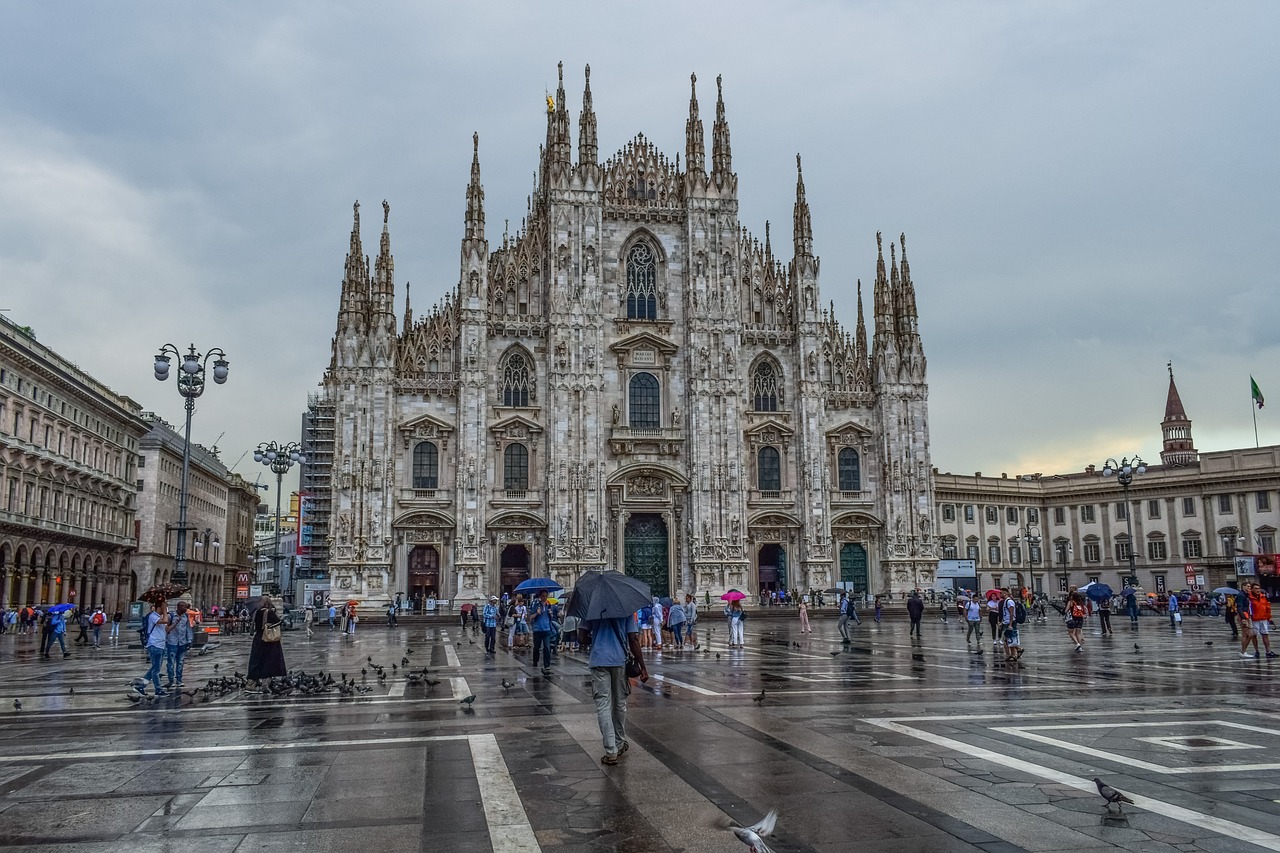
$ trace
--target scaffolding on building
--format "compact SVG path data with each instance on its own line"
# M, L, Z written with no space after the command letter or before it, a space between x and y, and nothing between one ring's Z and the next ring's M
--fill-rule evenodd
M303 414L301 443L304 460L300 465L300 491L307 504L305 523L309 531L308 542L302 543L306 549L307 568L297 576L317 579L328 578L330 522L332 510L332 471L334 451L335 405L324 392L308 394L307 411Z

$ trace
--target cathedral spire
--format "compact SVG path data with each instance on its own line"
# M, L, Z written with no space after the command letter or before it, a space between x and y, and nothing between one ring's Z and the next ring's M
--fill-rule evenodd
M794 207L794 255L796 259L812 257L812 227L810 210L806 199L801 160L801 156L798 152L796 156L797 168L797 176L796 199Z
M716 76L717 93L716 116L713 127L713 162L711 179L721 190L736 191L736 177L733 173L729 127L726 119L722 88L722 76Z
M1168 465L1179 465L1192 464L1198 461L1198 452L1194 446L1191 429L1191 421L1187 416L1176 386L1171 361L1167 366L1169 374L1169 385L1164 418L1162 423L1163 447L1161 454L1162 463Z
M571 148L569 124L563 75L563 61L558 66L558 84L553 103L548 105L548 121L546 146L544 154L544 188L550 184L552 179L566 177L571 166Z
M366 310L369 286L368 268L362 245L360 233L360 205L357 200L353 206L353 225L350 237L349 251L346 257L340 304L340 312L362 313Z
M470 180L466 192L466 205L464 239L468 241L484 241L485 218L484 209L484 192L480 180L480 166L478 158L478 133L473 133L473 158L471 166Z
M696 73L691 75L691 95L689 109L689 115L686 125L686 169L689 174L696 175L705 172L704 128L699 115L699 110L696 92Z
M585 68L585 82L582 108L580 116L579 153L578 158L579 164L597 164L598 158L597 123L593 108L590 84L590 67L588 63Z
M859 359L864 359L867 357L867 334L864 316L861 282L859 278L857 281L857 312L856 335L856 351Z
M389 224L389 204L385 199L382 204L384 212L384 219L380 242L379 254L375 262L375 274L372 287L373 307L374 312L393 315L394 311L393 301L394 291L394 262L390 247Z
M765 227L764 255L767 264L772 260L771 239L771 224L769 220L766 220Z
M914 285L911 279L905 244L905 233L900 233L901 261L901 281L899 295L899 302L900 312L899 321L902 325L905 334L915 337L918 333L918 317Z
M874 315L874 332L872 344L873 367L877 376L896 375L896 355L897 348L893 285L887 273L883 255L882 234L877 232L877 254L876 277L873 289ZM892 373L882 372L886 355L895 356Z
M405 306L403 318L403 335L408 336L412 327L412 312L410 300L410 283L406 282Z

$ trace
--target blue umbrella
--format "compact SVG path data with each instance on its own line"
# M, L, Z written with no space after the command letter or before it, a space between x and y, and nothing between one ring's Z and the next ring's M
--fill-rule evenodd
M75 605L70 603L62 603L51 606L47 612L56 613L67 611L75 610Z
M1087 586L1085 590L1087 596L1094 601L1102 601L1111 599L1114 594L1111 587L1104 583L1095 582Z
M556 590L563 589L562 585L550 578L542 577L530 578L520 583L515 589L516 592L527 592L543 590Z

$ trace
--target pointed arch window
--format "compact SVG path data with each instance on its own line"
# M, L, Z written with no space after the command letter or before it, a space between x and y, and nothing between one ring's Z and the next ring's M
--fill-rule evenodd
M639 242L628 251L626 262L626 283L627 319L655 320L657 308L656 259L653 251L647 243Z
M532 367L527 356L521 352L512 352L505 360L502 372L502 397L504 406L513 407L524 407L529 405L532 385Z
M783 398L779 370L773 362L767 359L761 361L754 370L752 376L752 390L754 411L765 412L773 412L778 410Z
M658 381L654 375L649 373L638 373L629 382L629 426L634 429L658 429L661 424L661 395Z
M767 446L760 449L757 460L757 481L758 489L763 492L771 491L776 492L781 490L780 454L776 448L771 446Z
M861 491L861 482L860 459L858 452L854 449L845 447L838 454L838 470L839 490L843 492L856 492Z
M529 474L528 449L522 444L510 444L504 451L504 489L508 491L527 491L529 487Z
M438 448L432 441L422 441L415 446L413 456L413 489L438 489L439 459Z

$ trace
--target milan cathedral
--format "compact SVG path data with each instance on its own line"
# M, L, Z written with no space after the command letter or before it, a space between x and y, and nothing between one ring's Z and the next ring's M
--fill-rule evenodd
M321 383L335 413L329 560L333 591L375 605L398 595L474 601L544 574L571 588L583 570L613 567L649 582L656 595L720 596L725 590L824 589L843 581L874 594L931 585L936 564L926 371L905 238L884 247L877 233L872 337L864 320L860 282L855 329L847 332L819 297L819 269L799 156L790 261L774 255L768 225L762 243L741 226L726 109L719 77L708 159L693 76L682 169L641 134L601 162L588 68L574 154L562 67L529 208L520 229L489 247L477 137L474 141L458 282L441 303L415 318L406 284L403 314L398 319L387 202L378 253L372 265L363 251L358 203L343 277L331 363Z

